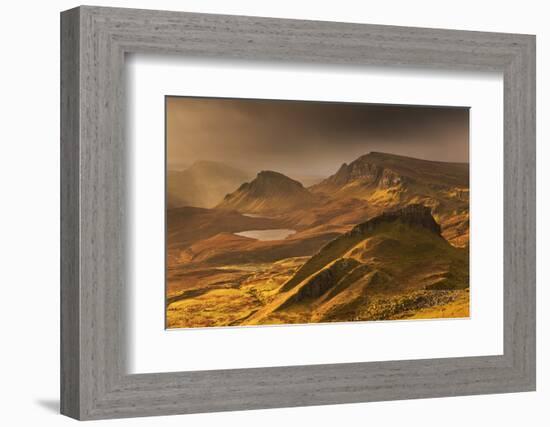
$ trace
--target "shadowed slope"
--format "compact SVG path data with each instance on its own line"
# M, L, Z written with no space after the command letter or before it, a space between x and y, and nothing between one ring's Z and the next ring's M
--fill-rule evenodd
M413 205L397 211L385 213L355 227L349 232L331 241L309 260L281 287L279 296L248 319L246 324L285 323L298 323L326 321L369 320L399 314L405 309L386 309L383 313L377 312L371 302L383 299L387 300L407 294L419 297L405 304L404 308L429 307L433 299L454 297L453 293L468 288L468 250L452 247L440 234L440 228L431 215L428 207Z
M429 208L418 205L411 205L398 211L387 212L370 220L356 226L348 232L330 242L325 246L316 254L297 272L295 276L284 285L283 290L289 290L306 277L323 267L335 259L340 257L364 239L367 235L385 223L399 222L413 226L423 227L440 237L440 228L431 215Z

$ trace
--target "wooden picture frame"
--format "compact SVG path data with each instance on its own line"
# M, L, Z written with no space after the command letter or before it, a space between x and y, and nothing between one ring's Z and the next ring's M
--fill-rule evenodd
M268 408L525 391L535 390L535 36L525 35L337 23L83 6L61 13L61 413L80 420ZM125 187L124 62L126 53L159 53L202 57L280 60L304 63L422 67L456 70L486 70L502 72L504 80L504 354L489 356L169 373L126 374L125 278L127 269L125 239Z

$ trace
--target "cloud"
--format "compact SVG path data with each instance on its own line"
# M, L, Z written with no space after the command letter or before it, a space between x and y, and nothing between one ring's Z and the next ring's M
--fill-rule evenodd
M370 151L386 152L433 160L457 162L467 162L469 157L469 109L463 108L437 107L290 101L178 97L167 97L167 155L169 164L189 165L198 160L211 160L224 162L251 172L267 169L276 170L287 174L328 175L334 173L341 163L352 161L357 157Z

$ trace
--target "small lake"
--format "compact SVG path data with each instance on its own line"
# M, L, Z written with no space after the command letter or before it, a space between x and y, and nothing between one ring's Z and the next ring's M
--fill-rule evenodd
M296 230L288 229L270 229L266 230L252 230L234 233L236 235L240 236L254 239L262 241L282 240L295 233L296 233Z
M254 218L268 218L264 216L263 215L255 214L254 214L242 213L242 215L247 217Z

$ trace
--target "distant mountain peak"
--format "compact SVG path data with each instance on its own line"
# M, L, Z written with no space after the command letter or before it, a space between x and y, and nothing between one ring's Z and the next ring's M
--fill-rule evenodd
M257 177L265 177L284 178L288 178L283 174L275 171L269 170L263 170L259 172L258 171Z
M272 214L312 205L316 199L301 183L288 177L281 173L269 170L265 170L258 173L255 179L249 182L244 183L234 192L226 195L222 202L217 206L218 208L235 210L245 213L253 213Z
M256 180L270 180L287 181L291 181L300 185L302 184L297 181L296 181L281 173L275 171L267 170L263 170L258 173L256 177Z
M335 174L323 181L320 186L326 185L336 187L345 185L353 181L361 180L366 185L374 184L380 177L384 169L377 164L371 161L372 159L371 152L358 158L349 164L343 163Z
M282 194L287 195L296 191L304 193L308 193L301 183L292 179L281 173L268 170L260 171L254 180L242 184L237 191L248 191L253 193L253 195L264 196L269 194ZM226 198L232 196L229 193Z
M365 190L369 191L374 189L405 188L414 182L431 185L445 185L449 187L468 187L469 169L468 164L462 163L452 163L426 160L394 154L373 151L359 157L350 163L343 163L337 172L311 188L313 192L325 193L329 195L338 193L353 197L361 197Z
M369 153L362 155L354 160L348 164L344 163L341 168L358 168L365 165L375 166L379 167L383 167L389 164L399 163L414 162L430 162L430 161L396 154L373 151L369 152Z

